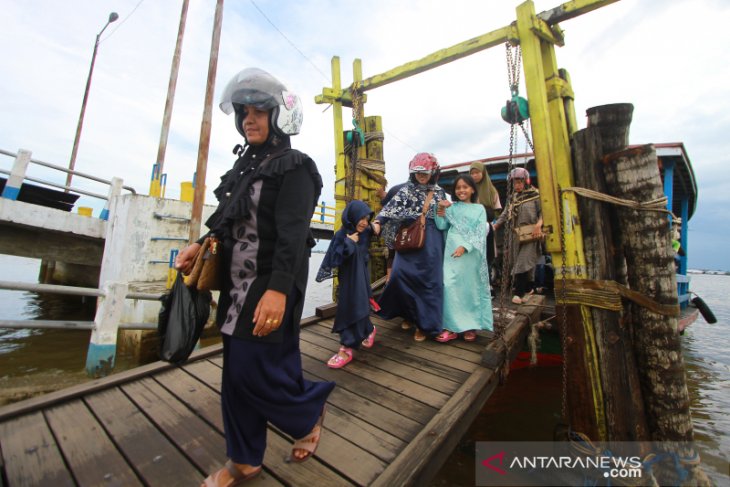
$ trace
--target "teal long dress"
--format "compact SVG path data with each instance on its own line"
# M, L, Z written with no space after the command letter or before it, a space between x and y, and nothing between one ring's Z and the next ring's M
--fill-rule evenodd
M443 328L453 332L462 332L470 330L493 330L493 317L488 268L486 257L486 240L488 229L484 207L479 204L459 202L454 202L446 211L445 217L436 216L435 221L437 228L446 231L443 272L444 278ZM461 245L467 250L461 257L452 257L453 252Z

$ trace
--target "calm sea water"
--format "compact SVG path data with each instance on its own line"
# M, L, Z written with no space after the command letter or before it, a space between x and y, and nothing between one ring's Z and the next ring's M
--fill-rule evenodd
M89 331L49 330L20 330L0 328L0 405L76 384L88 380L85 371L85 358L90 336ZM96 299L33 293L29 292L0 290L0 320L40 319L55 320L64 319L84 321L93 321ZM0 280L36 283L40 264L38 260L0 255ZM312 277L308 286L303 313L305 317L314 315L316 307L332 301L332 280L317 284ZM126 370L139 365L134 358L118 354L116 359L115 372ZM310 277L315 275L323 257L322 253L314 253L310 261Z
M728 460L730 449L730 364L730 356L727 352L730 333L730 276L693 275L691 287L712 309L719 321L711 326L700 317L686 332L682 340L687 370L687 380L691 398L695 437L701 444L701 452L704 468L716 485L730 485L730 472L723 471L722 459ZM552 439L554 427L559 422L561 403L561 371L559 367L515 370L510 374L506 384L499 387L432 483L433 486L474 486L475 455L474 441L548 441ZM9 330L0 328L0 403L17 400L87 380L83 366L90 333L50 330ZM0 319L70 319L89 320L93 318L94 302L80 298L62 298L32 293L0 290ZM0 280L36 282L39 262L35 260L0 256ZM312 277L308 289L303 316L312 316L316 307L331 301L331 281L316 283ZM310 265L310 277L315 275L323 255L314 253ZM133 367L135 363L124 357L118 357L118 370Z

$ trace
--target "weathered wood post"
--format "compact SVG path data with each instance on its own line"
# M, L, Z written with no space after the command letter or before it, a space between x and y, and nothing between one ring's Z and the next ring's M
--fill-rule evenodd
M638 373L634 359L631 338L631 323L615 310L610 310L599 307L591 307L591 313L601 365L601 380L606 408L607 437L610 442L623 442L649 440L649 435L646 423ZM611 209L604 203L588 198L578 198L578 205L581 218L588 279L596 281L614 281L616 276L614 255L621 250L614 245L615 230L609 216ZM603 154L601 130L594 126L576 132L573 136L573 165L576 186L605 194L606 188L601 162ZM643 453L636 450L632 454Z
M629 103L618 103L598 106L587 109L586 113L589 127L597 127L601 137L601 154L604 156L611 153L623 150L629 146L629 129L633 113L633 105ZM614 260L613 265L615 272L615 280L622 284L627 284L627 276L626 261L621 248L621 244L618 234L612 234L614 251L612 255ZM618 229L618 224L616 213L613 209L609 209L608 216L612 227Z
M695 453L691 445L693 433L689 396L685 378L685 368L677 326L679 308L669 226L665 212L619 207L618 212L628 271L628 284L631 289L655 301L658 305L651 309L631 303L629 307L634 337L634 351L639 369L641 386L652 440L660 443L669 443L674 450L679 452L682 460L695 457ZM610 154L604 158L604 169L609 193L620 198L642 202L661 202L664 197L654 145L646 145ZM669 459L659 473L661 485L679 483L673 463ZM697 464L686 464L691 476L684 482L705 484L709 482Z
M377 190L386 185L383 145L384 136L382 126L382 116L369 116L365 118L366 134L366 145L367 159L360 162L361 170L367 178L362 181L363 186L367 185L367 203L377 216L381 208L380 200ZM384 254L385 248L382 237L371 239L370 252L370 263L371 283L386 275L386 259Z

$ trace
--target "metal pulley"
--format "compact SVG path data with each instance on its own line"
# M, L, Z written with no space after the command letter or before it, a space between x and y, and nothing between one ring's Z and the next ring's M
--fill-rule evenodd
M529 108L527 99L519 96L516 89L512 89L512 98L506 102L505 106L501 110L501 116L504 121L510 124L519 124L529 119Z
M360 147L365 145L365 136L363 131L360 127L358 122L354 118L352 122L354 129L350 131L345 131L345 137L346 143L354 147Z

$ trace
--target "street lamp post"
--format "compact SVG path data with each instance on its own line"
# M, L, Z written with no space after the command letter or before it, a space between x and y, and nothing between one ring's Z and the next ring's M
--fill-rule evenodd
M96 56L101 35L110 23L115 22L119 17L115 11L110 14L107 22L99 33L97 34L94 47L87 81L76 132L71 156L69 164L69 171L74 171L75 163L85 113ZM68 191L74 173L70 172L67 174L66 185L66 191Z

